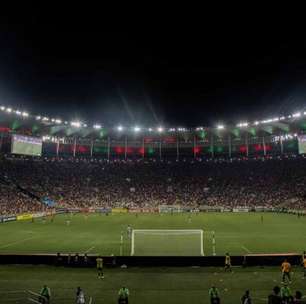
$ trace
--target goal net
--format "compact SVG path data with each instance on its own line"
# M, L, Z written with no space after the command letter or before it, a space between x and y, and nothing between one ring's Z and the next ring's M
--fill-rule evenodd
M203 230L178 230L148 229L144 230L138 229L132 231L131 246L131 255L140 256L204 256L203 241Z

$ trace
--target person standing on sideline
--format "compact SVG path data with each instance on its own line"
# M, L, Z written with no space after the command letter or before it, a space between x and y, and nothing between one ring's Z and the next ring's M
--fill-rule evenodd
M290 274L291 270L291 264L286 260L288 259L285 259L281 266L282 276L282 282L285 283L285 279L287 278L287 280L288 280L290 284L291 282L291 278Z
M306 256L304 256L303 261L303 279L305 279L306 277Z
M231 266L231 258L229 254L230 253L226 253L225 258L225 265L224 269L225 271L229 270L230 272L232 271Z
M40 297L39 299L40 303L47 304L51 303L50 302L51 296L51 291L49 287L46 286L48 285L44 285L40 292Z
M280 289L278 286L275 286L273 289L273 294L270 294L268 297L268 304L282 304L282 300L280 296L279 297Z
M128 304L129 292L128 288L124 286L121 288L120 289L118 293L118 304Z
M287 284L283 284L285 285L281 287L281 292L280 290L281 296L283 303L292 303L293 298L291 292L291 291Z
M76 296L76 304L83 304L87 303L85 301L85 296L83 290L79 287L77 287Z
M246 290L245 294L241 297L241 304L250 304L252 303L249 290Z
M218 289L214 286L212 286L209 290L210 303L213 304L220 304L220 297Z
M98 278L100 279L104 279L103 266L103 258L100 256L98 256L96 260L96 265L98 273Z

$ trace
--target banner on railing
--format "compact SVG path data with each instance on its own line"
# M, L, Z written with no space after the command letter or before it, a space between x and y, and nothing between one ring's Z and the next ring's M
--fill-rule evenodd
M33 214L32 215L33 218L38 218L46 216L46 213L44 212L41 212Z
M17 217L15 216L1 216L0 219L0 223L10 222L12 221L16 221L17 219Z
M160 205L159 208L159 212L162 213L179 213L184 211L182 210L180 205Z
M22 214L17 216L17 221L22 220L29 220L33 218L33 214Z
M233 208L233 212L249 212L249 208L243 207L239 207L241 208Z
M128 209L126 208L112 208L112 213L127 213L128 211Z
M96 208L95 211L97 213L103 213L107 214L112 212L112 209L110 208Z

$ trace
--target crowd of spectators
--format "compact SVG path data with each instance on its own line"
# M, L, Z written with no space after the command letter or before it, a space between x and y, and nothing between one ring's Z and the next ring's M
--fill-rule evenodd
M46 207L41 204L38 200L36 200L21 192L13 185L0 183L0 215L11 215L25 213L29 212L33 213L46 210Z
M5 159L0 161L0 171L1 177L6 176L9 180L39 197L48 197L56 202L58 207L76 207L80 208L99 207L154 208L160 205L181 205L197 208L203 206L219 206L231 208L238 206L251 207L259 206L266 207L280 207L284 206L297 209L304 209L306 205L306 159L302 157L295 158L223 161L190 160L180 161L156 161L152 160L118 161L105 162L96 160L65 159L43 159L37 160L15 159ZM37 200L17 191L13 184L5 184L0 182L0 214L17 213L28 211L37 211L45 207Z

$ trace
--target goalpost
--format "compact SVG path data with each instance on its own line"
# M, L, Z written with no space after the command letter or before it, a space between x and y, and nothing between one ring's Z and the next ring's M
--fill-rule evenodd
M204 249L203 230L199 229L195 230L189 229L185 230L169 229L136 229L132 230L131 245L131 255L142 256L204 256Z

